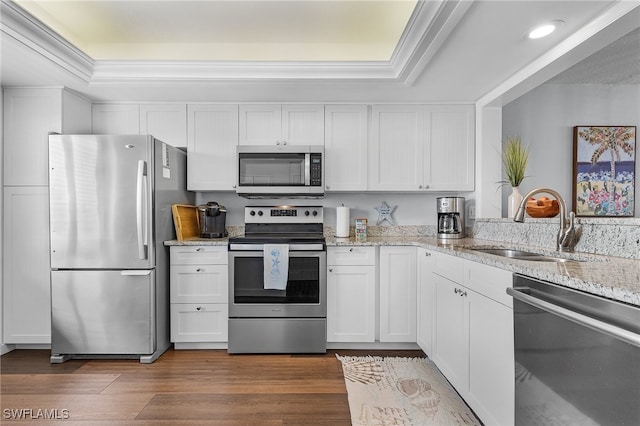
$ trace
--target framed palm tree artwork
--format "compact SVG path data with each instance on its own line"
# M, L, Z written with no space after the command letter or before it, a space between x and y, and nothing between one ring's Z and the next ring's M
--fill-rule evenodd
M575 126L573 130L574 147L573 184L573 210L577 216L598 217L634 217L635 190L636 126Z

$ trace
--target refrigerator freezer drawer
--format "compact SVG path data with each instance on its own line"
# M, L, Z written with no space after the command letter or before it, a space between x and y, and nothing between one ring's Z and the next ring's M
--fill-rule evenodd
M58 270L52 272L52 334L51 353L59 355L130 355L151 354L155 349L155 291L154 287L155 271L118 271Z

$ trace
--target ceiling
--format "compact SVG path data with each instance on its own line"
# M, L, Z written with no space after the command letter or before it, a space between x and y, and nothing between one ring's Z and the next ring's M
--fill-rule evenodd
M9 0L2 0L1 85L64 85L97 101L165 102L388 102L477 102L508 83L516 87L533 75L537 85L547 81L566 84L581 75L582 81L637 84L640 9L638 1L590 0L581 1L471 0L351 0L293 0L173 1L169 0L111 1L19 1L33 12L40 7L40 20L51 20L46 26ZM548 20L562 20L565 24L550 37L531 41L524 36L533 26ZM617 72L605 71L595 80L594 74L614 62ZM607 53L594 54L611 44L616 61Z
M640 29L636 29L556 76L547 82L551 84L597 84L620 85L640 85Z
M95 60L204 60L227 61L385 61L390 59L416 5L416 0L386 1L297 1L257 0L171 1L154 0L132 1L104 0L97 1L13 0L20 6Z

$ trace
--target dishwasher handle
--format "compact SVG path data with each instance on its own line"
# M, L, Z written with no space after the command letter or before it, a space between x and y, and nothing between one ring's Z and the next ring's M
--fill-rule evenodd
M528 287L517 287L515 288L507 288L506 292L515 299L519 301L573 322L578 324L606 334L636 347L640 347L640 335L599 320L562 307L527 294L522 291L528 289Z

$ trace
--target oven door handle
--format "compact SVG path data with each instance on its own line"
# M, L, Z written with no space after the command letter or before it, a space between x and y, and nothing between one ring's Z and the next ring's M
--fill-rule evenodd
M565 319L599 332L606 334L636 347L640 347L640 335L630 331L579 313L526 294L521 290L529 290L529 287L517 287L515 288L507 288L506 292L515 299L519 301Z

